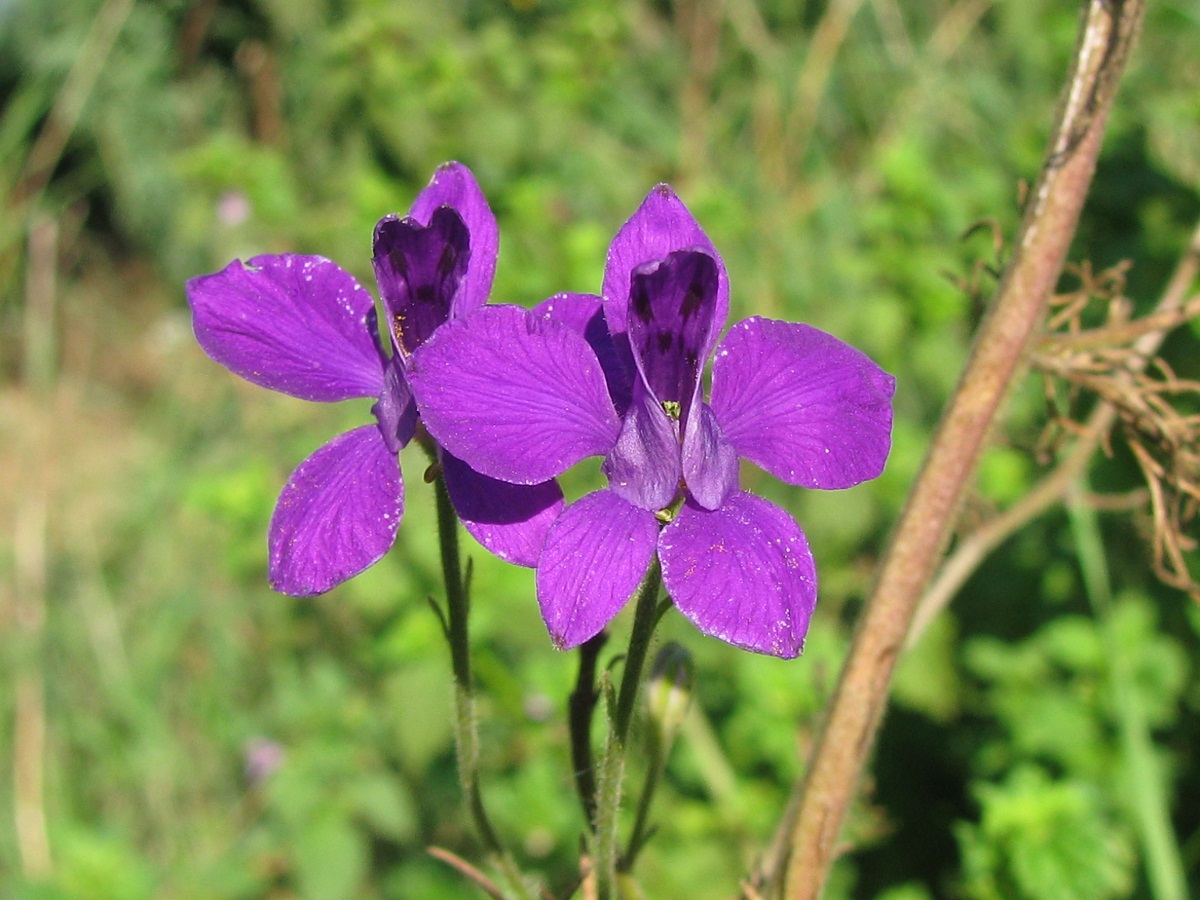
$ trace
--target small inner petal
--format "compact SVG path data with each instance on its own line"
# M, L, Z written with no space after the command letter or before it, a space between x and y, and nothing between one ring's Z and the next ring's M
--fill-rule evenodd
M628 327L631 343L648 386L671 418L686 421L704 361L702 355L714 322L718 283L718 268L714 259L706 253L694 250L672 252L663 259L637 268L632 272Z
M410 217L403 218L387 217L376 228L373 262L385 306L391 319L393 337L405 353L411 353L451 316L453 301L466 272L470 258L470 235L461 217L451 207L443 206L434 211L426 228Z

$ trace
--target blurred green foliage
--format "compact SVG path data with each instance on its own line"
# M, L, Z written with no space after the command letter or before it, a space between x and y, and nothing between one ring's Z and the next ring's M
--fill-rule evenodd
M314 601L274 597L265 585L265 527L290 468L363 411L312 407L240 384L204 358L190 337L182 281L258 252L320 252L370 283L370 229L383 214L404 209L440 162L457 158L474 168L502 224L496 300L532 304L559 290L598 291L607 241L655 181L670 180L721 249L730 271L735 317L755 313L810 322L860 346L898 377L895 449L884 477L851 491L818 495L775 484L748 468L742 480L793 511L810 536L821 572L822 604L803 658L790 664L737 652L668 615L661 638L682 641L697 659L695 706L668 770L640 873L649 897L729 897L768 841L834 682L859 601L961 365L1005 247L991 244L985 219L1011 241L1022 184L1034 179L1075 34L1075 4L1036 2L827 3L774 0L457 0L445 4L374 0L2 0L0 13L0 355L0 575L0 772L0 896L22 898L467 898L478 894L424 849L433 844L473 857L453 771L448 661L425 597L439 593L431 502L415 452L404 457L409 509L396 551L365 575ZM1121 598L1104 621L1088 605L1065 517L1051 513L993 554L903 664L872 773L829 895L850 897L1089 898L1150 896L1103 634L1109 628L1131 662L1129 688L1148 724L1192 890L1200 894L1200 774L1188 755L1200 739L1200 615L1186 598L1154 581L1136 516L1103 519L1109 567ZM486 793L522 864L559 890L571 883L582 823L571 789L564 708L576 662L551 648L533 602L531 575L472 551ZM1074 254L1102 269L1130 257L1129 296L1149 308L1200 214L1200 7L1182 0L1154 5L1122 92ZM1044 401L1035 384L1015 391L1007 428L985 460L968 518L1008 506L1036 481ZM43 259L30 236L51 222L56 293L48 313L25 292ZM30 753L43 774L49 874L39 875L28 796ZM1094 482L1116 490L1134 483L1129 458L1099 463ZM1181 375L1200 369L1193 341L1168 348ZM57 360L51 385L30 377L37 358ZM279 754L271 773L253 771L255 753ZM61 133L61 152L41 160L35 151ZM567 483L576 497L598 473Z

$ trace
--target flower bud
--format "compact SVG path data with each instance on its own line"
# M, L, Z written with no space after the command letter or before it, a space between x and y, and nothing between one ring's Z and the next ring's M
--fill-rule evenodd
M646 688L646 704L648 719L662 753L666 753L673 742L687 714L691 702L695 679L695 668L692 655L686 648L676 642L668 642L658 653L653 663Z

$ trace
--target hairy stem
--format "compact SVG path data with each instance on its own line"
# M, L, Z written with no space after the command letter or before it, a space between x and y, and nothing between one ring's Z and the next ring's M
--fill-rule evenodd
M608 738L602 760L598 782L595 812L596 831L594 856L601 900L613 897L616 890L618 851L617 830L625 767L627 746L642 672L653 631L658 619L657 599L661 581L661 570L656 557L635 594L635 616L619 692L610 713Z
M946 411L882 563L873 593L862 615L832 703L816 743L794 827L790 827L790 854L786 862L785 895L790 900L819 897L836 853L839 832L882 716L895 664L919 600L946 547L963 496L1008 389L1045 314L1047 303L1063 264L1095 168L1105 124L1117 84L1145 8L1141 0L1116 3L1092 0L1085 5L1073 68L1043 167L1023 218L1014 256L1004 273L990 311L980 329L968 364Z
M479 750L469 644L469 596L460 561L457 530L458 520L443 479L440 475L435 482L439 542L447 603L445 627L455 686L455 737L459 780L475 828L493 865L501 871L516 896L528 900L531 896L518 868L498 836L485 807L479 783Z

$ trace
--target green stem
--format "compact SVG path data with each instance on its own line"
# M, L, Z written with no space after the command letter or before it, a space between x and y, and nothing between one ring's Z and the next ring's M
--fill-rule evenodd
M661 584L661 570L656 557L635 593L636 603L635 616L619 692L610 716L609 734L601 764L596 797L594 860L601 900L613 897L616 891L617 877L617 830L624 774L627 744L643 668L658 615L658 594Z
M1079 499L1087 490L1081 478L1075 483L1068 505L1069 516L1087 596L1098 624L1108 663L1107 672L1118 720L1118 731L1124 766L1129 774L1136 827L1145 854L1147 873L1152 895L1157 900L1183 900L1187 895L1186 879L1179 846L1172 829L1164 776L1155 753L1148 722L1134 692L1132 664L1116 633L1111 585L1102 538L1095 510Z
M579 667L575 687L569 697L568 707L571 755L575 784L589 829L595 831L596 811L595 807L596 799L594 764L591 741L591 724L598 696L595 676L598 656L608 637L607 632L603 631L579 647Z
M473 822L492 864L502 872L517 898L533 899L514 861L503 845L490 819L483 801L478 778L479 749L474 702L473 683L469 645L469 595L460 560L457 526L458 520L441 475L434 482L443 577L447 596L445 627L455 685L455 739L459 780Z
M642 789L637 806L634 825L624 853L617 862L618 871L622 873L631 872L637 856L651 835L648 827L649 813L654 795L666 765L666 754L658 741L654 740L649 757Z

